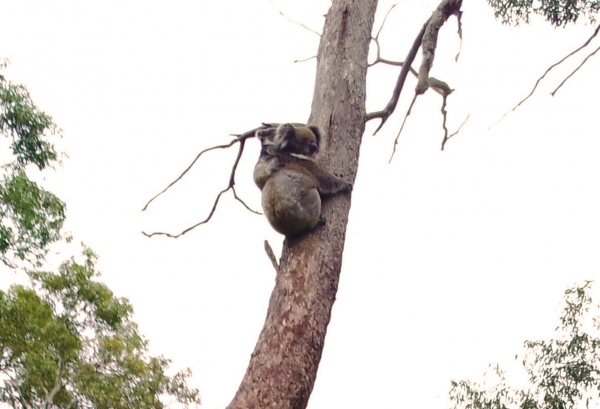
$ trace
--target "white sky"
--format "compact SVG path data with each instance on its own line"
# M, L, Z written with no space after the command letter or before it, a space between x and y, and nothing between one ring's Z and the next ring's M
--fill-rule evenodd
M433 74L457 89L448 99L449 127L453 132L469 113L471 120L441 153L440 95L430 92L418 101L404 130L392 165L386 164L416 82L409 78L401 107L376 137L370 136L378 123L368 123L353 198L340 287L310 408L398 407L415 409L444 407L451 379L479 379L489 363L498 362L510 368L524 340L552 336L564 290L572 284L598 278L600 263L600 143L598 106L600 57L594 57L552 98L548 94L581 60L582 56L553 72L530 101L488 130L504 112L525 96L546 68L583 43L593 31L592 25L555 30L536 20L532 26L509 28L494 20L492 10L480 1L464 0L462 53L457 64L453 59L459 48L455 18L442 29ZM178 239L143 237L140 230L177 232L205 218L218 191L225 187L235 152L214 152L205 157L181 182L142 213L143 204L178 176L201 149L230 141L229 134L243 132L264 122L307 121L312 97L315 61L292 63L316 54L319 37L278 15L279 7L290 17L320 31L329 2L322 0L287 1L249 0L225 1L44 1L0 0L0 55L11 60L8 77L27 86L39 107L51 114L65 133L58 146L69 154L63 168L46 174L45 185L68 204L68 230L99 253L103 280L119 295L131 298L142 333L150 339L152 351L174 359L173 368L191 366L206 409L225 408L238 388L265 317L275 274L262 248L267 238L278 254L282 240L261 217L251 214L229 196L223 197L213 221ZM381 37L384 57L401 61L436 1L404 1L393 11ZM389 98L399 69L377 67L369 73L367 110L380 110ZM237 174L237 191L253 208L260 209L260 195L250 176L260 148L252 140ZM376 30L392 2L381 0L376 20ZM5 283L15 279L13 274L4 274Z

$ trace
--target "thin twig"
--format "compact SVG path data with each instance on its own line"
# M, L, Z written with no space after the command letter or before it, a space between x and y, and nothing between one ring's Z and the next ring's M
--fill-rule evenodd
M220 145L205 149L199 153L188 167L172 182L164 189L147 202L142 211L145 211L150 203L156 199L156 198L164 193L175 184L182 179L185 174L192 168L201 156L206 152L211 151L217 149L223 149L231 147L234 143L239 142L239 139L234 139L228 144L224 145Z
M409 115L410 115L413 106L418 96L419 95L415 93L415 94L406 114L401 127L394 141L393 150L393 151L388 162L388 163L392 163L391 162L395 153L399 138L402 131Z
M375 38L378 39L381 32L385 24L387 19L391 12L400 2L393 4L388 10L384 18Z
M319 36L320 38L321 34L320 33L314 30L299 22L293 20L288 17L280 10L279 9L279 13L285 18L289 21L295 24L299 25L309 31Z
M593 55L600 50L600 47L599 47L585 58L577 68L563 80L557 88L552 92L550 93L553 97L556 93L568 79L572 77L587 61Z
M383 28L390 13L399 3L395 3L397 4L392 5L388 11L387 12L377 33L375 37L372 37L372 41L376 44L377 53L376 51L376 60L371 64L367 64L368 68L382 61L380 53L381 49L379 42L379 36Z
M458 62L458 60L462 50L462 24L461 20L462 16L462 12L460 9L457 14L457 18L458 28L457 32L459 36L460 39L459 50L456 56L455 57L455 62Z
M286 15L278 8L278 13L292 23L295 24L299 25L309 31L319 36L320 38L321 34L314 30L299 22L293 20ZM271 0L271 3L276 7L277 7L273 1Z
M277 274L279 273L279 265L277 261L274 253L268 241L266 239L264 242L264 248L267 255L267 256L271 262Z
M214 201L212 209L206 219L192 226L187 228L178 234L174 234L163 232L158 232L150 233L142 232L145 236L150 237L157 235L164 235L171 238L177 238L183 235L199 226L208 222L212 217L216 209L221 196L228 191L232 190L235 199L239 201L248 210L256 214L261 214L261 213L250 208L242 199L238 197L234 187L235 183L235 174L244 149L246 140L249 138L254 137L257 131L266 129L278 126L278 124L269 124L263 123L262 127L258 127L239 135L233 135L238 137L228 145L224 145L207 149L201 152L194 161L179 178L169 185L167 189L179 180L193 165L201 154L212 149L227 147L231 146L237 142L240 144L237 156L231 170L228 186L219 193Z
M148 233L142 231L142 234L150 238L156 235L164 235L171 238L177 238L183 235L199 226L208 222L212 217L215 211L221 195L231 189L231 186L229 186L220 192L217 196L210 213L206 219L184 230L178 234L174 235L164 232L156 232L148 234Z
M459 133L461 129L465 124L468 120L470 116L470 114L468 114L466 118L463 122L455 132L449 136L444 138L442 142L441 148L442 152L444 149L445 143L451 138Z
M559 61L548 68L544 73L536 82L533 88L530 93L510 110L505 113L494 125L498 123L511 112L513 112L521 105L532 96L542 79L554 68L562 63L567 59L575 54L585 48L598 33L600 30L600 25L598 25L594 32L582 46L567 55Z
M367 114L366 119L368 121L379 117L382 121L374 133L375 134L379 131L396 108L406 78L420 46L426 29L430 19L428 19L415 39L411 48L404 62L395 86L391 99L383 110Z
M316 54L315 56L312 56L308 58L300 60L294 60L294 63L305 62L316 58Z

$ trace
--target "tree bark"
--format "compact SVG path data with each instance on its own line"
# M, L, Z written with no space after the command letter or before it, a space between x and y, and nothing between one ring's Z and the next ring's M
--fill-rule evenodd
M326 332L337 291L350 204L350 195L338 195L324 202L322 212L327 221L314 232L292 240L285 240L275 286L270 301L266 320L243 380L228 409L305 408L313 388L324 345ZM317 57L317 69L311 115L308 122L322 127L327 133L326 145L318 158L325 168L353 183L357 172L360 145L365 126L365 106L367 58L377 0L334 0L327 15Z

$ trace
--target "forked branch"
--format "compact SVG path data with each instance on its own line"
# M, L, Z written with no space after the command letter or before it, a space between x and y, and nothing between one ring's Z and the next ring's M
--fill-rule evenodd
M569 79L586 63L588 59L597 53L600 49L600 47L599 47L591 53L582 61L580 65L567 76L551 94L553 96L555 95L558 90L562 87L565 82Z
M411 64L413 63L421 44L425 30L430 20L428 19L415 39L412 46L407 55L404 61L390 100L383 110L370 113L367 114L366 121L368 121L376 118L380 118L381 122L376 130L375 129L374 136L379 131L394 111L398 103L407 75L411 68Z
M459 35L462 39L462 32L460 23L462 0L442 0L432 15L425 23L415 39L411 48L408 53L406 58L402 64L402 68L398 77L391 99L383 110L366 114L366 121L380 117L381 122L374 133L375 135L382 127L395 110L397 105L408 73L419 49L422 47L423 58L418 75L418 83L415 91L416 95L422 95L429 87L429 72L433 65L438 34L440 29L450 16L455 15L459 22ZM377 45L377 59L372 65L380 61L380 56L378 40L379 32L374 40ZM410 106L414 104L415 98Z
M383 28L384 27L388 17L392 10L400 3L396 3L390 7L386 14L380 27L375 37L371 39L376 45L376 57L374 62L368 64L368 67L371 67L379 63L395 66L400 66L401 68L404 64L404 62L394 61L385 59L381 57L381 48L379 42L379 37ZM417 78L417 72L411 67L409 67L410 72Z
M533 95L537 88L539 84L546 76L551 70L561 64L569 58L577 53L589 45L593 38L597 36L597 35L600 30L600 25L598 25L591 36L587 40L584 44L564 57L559 61L549 67L544 73L541 77L539 77L530 93L513 107L512 109L503 114L501 118L495 123L499 122L511 112L513 112L521 105ZM564 83L593 55L599 50L597 49L588 55L580 65L551 93L552 97Z
M164 235L173 238L177 238L183 235L199 226L208 222L214 214L221 196L228 191L232 191L235 199L241 203L248 210L256 214L262 214L251 209L242 199L238 197L235 188L235 174L244 149L246 140L255 136L256 132L260 130L264 130L276 127L280 124L267 124L263 123L263 125L238 135L228 144L215 146L201 151L187 168L172 182L162 191L151 199L142 210L146 210L148 206L152 201L165 192L182 178L196 163L202 155L206 152L217 149L225 149L230 147L239 142L239 147L238 154L232 167L228 184L226 188L219 192L213 204L213 206L207 218L184 230L178 234L172 234L164 232L158 232L150 233L142 232L145 236L150 237L157 235Z

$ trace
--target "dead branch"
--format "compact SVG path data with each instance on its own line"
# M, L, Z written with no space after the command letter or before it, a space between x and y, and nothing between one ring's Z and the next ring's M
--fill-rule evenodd
M320 38L321 34L314 30L299 22L293 20L286 15L280 10L282 9L278 9L279 14L285 18L292 23L295 24L299 25L305 29L319 36ZM276 7L277 7L272 0L271 1L271 3Z
M374 136L379 131L391 115L395 110L405 81L412 64L415 58L422 41L425 30L430 20L428 19L415 39L411 48L404 61L391 98L390 100L384 109L380 111L369 113L365 116L367 121L377 118L381 118L381 122L376 130L375 129Z
M394 141L393 150L393 151L388 162L388 163L392 163L391 162L395 153L399 138L402 131L407 120L407 118L410 114L413 106L418 96L416 92L411 103L408 109L400 129Z
M310 61L308 60L314 59L316 58L316 54L315 56L312 56L305 59L299 60L294 60L294 63L303 62Z
M277 261L274 253L268 241L266 239L264 242L264 248L268 258L269 258L277 274L279 273L279 265Z
M377 39L377 41L382 30L385 25L387 19L391 12L399 3L400 2L393 4L388 10L376 35L374 39L374 40Z
M496 123L496 124L500 122L503 118L511 112L513 112L521 105L533 95L539 84L552 69L561 64L570 57L582 50L583 48L587 47L592 40L598 33L600 30L600 25L598 25L593 33L582 46L573 51L556 63L550 66L544 73L536 82L533 88L530 93L510 110L503 114L503 115ZM585 59L584 62L592 55L595 54L596 50ZM557 89L551 94L553 95L562 85L562 82ZM579 69L578 67L573 73ZM563 84L566 80L566 78L563 82Z
M553 92L550 93L553 97L556 93L568 79L572 77L587 61L587 60L595 54L600 50L600 47L599 47L586 57L576 69L567 76Z
M456 14L457 18L458 27L457 32L459 36L460 39L459 50L456 56L455 57L455 62L458 62L459 57L462 50L462 24L461 20L462 16L462 11L458 9L457 16Z
M419 94L423 94L429 86L428 82L429 74L433 64L439 31L450 16L455 15L460 23L461 13L460 9L462 5L462 0L442 0L428 21L428 23L422 39L422 57L421 66L419 70L418 83L415 91Z
M404 64L404 62L394 61L381 58L378 57L373 63L367 65L369 67L373 66L379 63L395 66L400 66L401 68ZM416 70L411 67L409 69L410 73L414 75L416 79L418 76L418 74Z
M443 152L445 144L449 139L458 134L463 126L465 125L468 120L470 116L470 114L468 114L466 118L463 122L455 132L449 136L445 136L442 142L441 149Z
M241 203L248 210L256 214L262 214L251 209L242 199L238 197L234 187L235 183L235 174L244 149L245 143L248 138L254 137L257 131L276 127L280 124L269 124L263 123L263 125L239 135L233 135L237 137L226 145L220 145L206 149L199 153L194 160L183 173L166 188L147 203L143 210L147 208L150 202L163 193L180 180L191 168L197 161L202 154L211 150L230 147L239 142L239 150L231 171L228 186L217 195L212 208L207 218L175 235L169 233L161 232L148 233L142 232L145 236L150 237L157 235L164 235L173 238L177 238L183 235L199 226L208 222L212 217L216 209L221 196L228 191L231 190L235 199Z
M447 129L445 128L446 116L447 112L445 110L446 100L447 96L454 92L447 83L438 79L434 77L429 77L427 80L428 88L433 90L439 94L443 97L442 113L444 117L443 124L445 131L445 142L447 134ZM407 118L410 114L413 106L417 98L420 94L419 95L415 89L415 94L407 112L401 127L394 142L393 151L388 163L390 163L395 153L398 140L406 122Z
M366 121L377 118L381 118L381 122L373 134L375 134L379 131L394 111L397 105L407 75L416 56L418 50L422 45L423 58L418 75L418 83L415 91L419 95L424 93L428 87L429 72L433 64L437 42L438 31L451 15L455 15L459 21L459 34L462 38L462 32L460 23L461 13L460 8L462 4L462 0L442 0L440 4L429 19L424 24L414 41L412 46L403 63L397 82L390 100L383 110L366 114ZM379 32L375 41L378 48L377 58L380 58L378 39Z
M379 63L382 63L395 66L403 66L404 62L398 62L385 59L381 57L381 48L379 42L379 37L383 28L384 28L387 19L391 12L399 3L395 3L397 4L393 4L387 12L377 33L376 36L370 39L375 43L377 52L376 58L374 62L367 65L369 67L373 66ZM416 76L417 72L410 67L411 72Z
M145 211L151 202L155 200L156 198L164 193L180 180L181 180L186 173L193 167L200 157L202 155L206 152L211 151L217 149L223 149L228 148L239 141L238 139L234 139L228 144L224 145L220 145L205 149L199 153L188 167L172 182L164 189L147 202L142 211Z
M440 150L443 150L444 145L448 138L448 130L446 125L447 117L447 112L445 109L447 102L447 96L443 96L443 102L441 108L441 112L443 116L443 120L442 127L444 131L444 138L442 144L442 149Z

